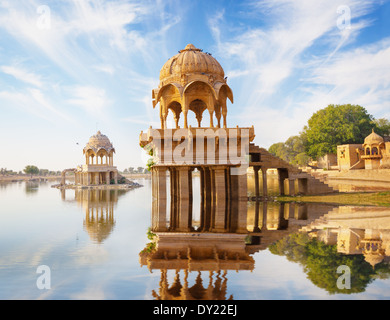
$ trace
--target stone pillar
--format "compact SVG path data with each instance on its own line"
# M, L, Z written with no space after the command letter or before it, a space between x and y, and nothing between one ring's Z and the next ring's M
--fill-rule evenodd
M278 169L279 191L280 195L285 195L285 191L284 184L285 179L288 179L288 170L286 169Z
M225 172L225 168L218 167L218 168L212 170L214 178L215 198L215 205L213 231L218 232L226 232L226 197L226 189Z
M190 167L177 167L178 179L178 185L179 203L178 210L179 212L178 231L190 231L191 227L192 217L192 174Z
M247 187L247 174L245 173L243 174L241 174L237 175L238 183L237 188L238 186L238 199L247 201L248 200Z
M235 230L239 233L246 233L247 231L247 205L248 201L247 186L247 174L245 173L246 174L241 174L237 176L238 180L238 211L237 230Z
M268 189L267 172L267 168L263 168L262 166L261 170L262 172L263 188L263 197L268 197Z
M106 172L105 175L106 184L108 184L109 186L110 182L110 172Z
M268 207L268 203L269 202L265 201L263 203L263 215L261 231L263 231L263 232L267 230L267 223Z
M254 172L255 188L255 194L256 200L258 199L260 195L259 184L259 178L258 173L260 168L258 167L253 167Z
M287 230L288 228L288 219L285 218L285 203L281 202L283 203L280 203L279 211L279 215L278 230Z
M64 170L61 175L61 185L65 185L66 179L65 177L66 173Z
M289 220L291 219L295 219L295 203L291 203L290 201L289 206Z
M117 184L118 184L118 172L115 171L114 174L114 183Z
M153 201L152 224L153 231L167 231L166 221L166 217L167 213L166 208L167 208L166 175L166 167L160 167L154 166L152 169L152 179Z
M289 187L289 195L291 196L295 196L295 179L288 179Z
M170 224L169 228L171 231L175 230L176 226L177 216L177 208L178 204L177 195L176 193L177 189L176 183L177 183L176 175L176 171L174 167L170 167L172 168L169 168L170 178Z
M201 230L204 231L209 231L211 224L212 202L211 176L210 169L207 167L202 167L201 173L202 177L202 187L201 191L203 200L203 207L201 211L202 215L201 216Z
M299 204L298 207L297 220L307 220L308 218L308 211L307 204Z
M259 201L256 201L255 204L255 210L254 225L253 232L260 232L259 224L260 206Z

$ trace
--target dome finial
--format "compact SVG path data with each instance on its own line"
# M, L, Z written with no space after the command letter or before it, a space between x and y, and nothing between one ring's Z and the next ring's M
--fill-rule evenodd
M180 53L186 51L202 51L202 50L197 48L192 44L187 44L187 45L184 49L179 51Z

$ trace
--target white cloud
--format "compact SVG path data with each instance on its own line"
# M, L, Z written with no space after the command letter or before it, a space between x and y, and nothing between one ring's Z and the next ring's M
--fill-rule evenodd
M0 69L2 72L12 76L17 79L26 83L33 85L37 87L42 87L43 85L41 78L41 76L35 74L27 71L21 68L14 66L0 66Z
M92 67L94 68L94 69L101 72L106 73L110 75L113 75L115 72L115 68L113 66L107 65L97 65Z
M256 142L266 147L273 143L286 140L289 136L298 134L313 112L332 103L359 103L370 102L370 106L388 97L388 72L379 73L381 68L387 69L387 51L380 52L376 45L369 50L364 48L348 51L346 46L353 44L362 30L374 22L363 17L373 9L374 3L370 1L332 0L322 1L298 0L253 1L250 5L252 12L257 12L264 23L257 27L253 27L235 36L224 34L224 29L215 22L223 23L219 14L208 24L212 33L223 39L218 45L218 54L229 61L230 70L224 70L234 84L235 104L240 104L241 113L237 118L243 125L254 124L257 132ZM340 5L347 5L351 10L351 29L338 29L337 22L340 15L336 12ZM376 99L372 99L370 92L376 94Z
M55 107L54 105L42 90L35 88L27 88L25 89L16 90L10 91L0 91L0 98L2 101L2 106L9 106L12 108L18 108L23 111L33 115L39 118L44 119L51 122L55 122L59 118L67 121L74 122L74 120L69 116L61 111L57 104Z
M105 90L103 89L90 86L77 86L69 89L72 98L68 99L68 103L75 105L81 108L91 115L100 116L100 117L105 115L108 107L111 105L111 101L107 98Z
M315 102L324 104L335 103L349 103L358 104L364 106L370 114L379 115L376 117L388 116L390 108L390 38L364 47L361 47L341 53L325 64L313 69L310 77L304 80L312 86L312 92L308 100L302 102L302 106L307 107L311 104L312 106Z

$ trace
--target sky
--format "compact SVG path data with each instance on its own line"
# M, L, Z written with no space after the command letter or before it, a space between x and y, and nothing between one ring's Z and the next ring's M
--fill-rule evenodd
M313 113L331 104L359 104L376 118L390 118L390 0L365 1L361 0L267 0L261 1L213 0L138 0L66 0L60 1L0 0L0 163L0 167L20 171L28 164L51 170L71 168L84 163L82 149L97 130L108 136L115 148L114 164L121 170L130 167L145 166L148 157L139 146L139 133L151 127L159 128L159 110L152 107L152 89L158 87L160 69L167 60L190 43L212 54L223 67L234 96L234 104L228 103L228 127L255 127L255 144L265 148L299 133Z

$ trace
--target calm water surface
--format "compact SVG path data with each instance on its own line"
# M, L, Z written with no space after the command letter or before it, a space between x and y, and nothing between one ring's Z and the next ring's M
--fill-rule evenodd
M140 253L150 241L146 236L151 223L151 195L150 180L137 180L144 187L133 190L92 196L69 190L64 193L51 187L51 183L12 183L0 185L0 299L153 299L159 295L162 272L141 265ZM248 250L254 262L254 270L230 270L224 273L206 271L185 273L181 270L177 273L170 269L165 275L170 286L180 277L182 283L188 280L189 286L202 285L206 288L212 286L219 299L386 299L390 298L390 281L386 258L373 270L360 253L344 255L333 250L329 253L325 249L331 246L310 246L311 254L299 244L299 240L290 247L280 241L292 233L288 229L296 230L336 209L325 206L282 206L277 203L269 203L267 207L250 203L248 209L248 229L253 230L255 224L263 220L264 207L267 212L269 236L264 236L260 245L255 243ZM344 293L334 291L336 278L335 269L340 262L349 265L354 274L361 272L359 277L352 276L351 288ZM37 268L42 265L49 266L51 274L50 289L38 289L37 284L38 277ZM390 212L381 211L374 213L382 226L390 222ZM330 219L334 229L345 227L348 221L341 212L340 220ZM366 228L364 216L358 225L349 226L355 233ZM331 262L320 266L316 265L317 258L322 255ZM199 199L194 198L194 208L199 205ZM382 230L380 237L385 238L386 231ZM309 228L307 232L312 233L318 229ZM268 246L276 241L278 246ZM256 219L256 212L260 212L260 217ZM378 227L370 225L370 231ZM195 208L194 219L198 219ZM348 241L341 246L349 245ZM356 277L359 283L354 283Z

